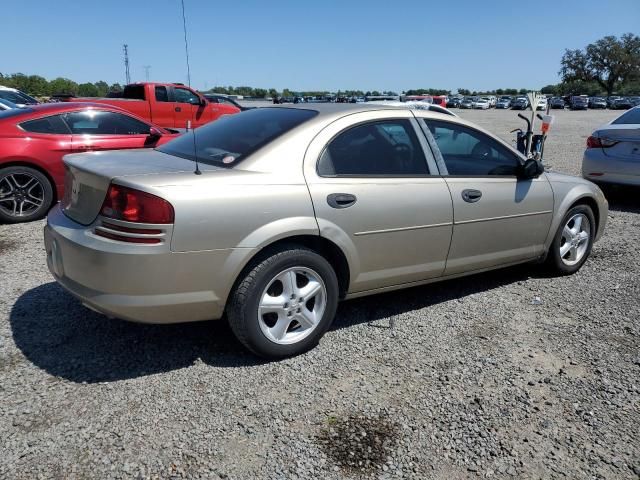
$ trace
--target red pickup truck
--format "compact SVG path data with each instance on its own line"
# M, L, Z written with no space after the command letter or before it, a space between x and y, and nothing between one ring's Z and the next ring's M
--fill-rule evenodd
M160 127L184 130L190 120L192 129L217 119L222 115L239 113L240 109L228 103L213 103L197 92L188 87L181 84L163 83L134 83L125 86L121 96L114 98L83 98L65 97L65 101L98 103L111 105L128 111Z

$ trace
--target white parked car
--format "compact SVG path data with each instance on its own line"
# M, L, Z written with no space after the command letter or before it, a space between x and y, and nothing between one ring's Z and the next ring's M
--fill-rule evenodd
M39 103L36 99L14 88L6 87L0 85L0 99L7 100L15 104L19 107L23 107L29 105L34 105Z
M489 109L491 106L490 100L487 98L485 98L484 97L479 99L474 102L473 107L475 109Z
M546 110L548 106L548 102L546 97L543 97L539 99L536 106L536 110Z
M628 110L608 124L600 127L587 138L587 147L584 153L582 165L582 177L597 183L629 185L640 186L640 106Z

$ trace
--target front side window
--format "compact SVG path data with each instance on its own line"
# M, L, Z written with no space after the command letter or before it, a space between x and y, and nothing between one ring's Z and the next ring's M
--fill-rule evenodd
M123 114L113 112L92 110L68 113L64 115L64 119L73 134L106 135L148 135L150 130L150 126L142 122Z
M169 102L167 88L163 86L156 86L155 89L155 97L156 101L161 102Z
M342 175L353 176L417 176L429 174L425 156L412 125L410 121L405 119L399 119L366 123L349 129L341 133L329 143L322 154L318 163L318 174L322 176L338 176Z
M224 116L214 122L209 123L177 138L158 148L159 151L183 158L217 166L232 167L241 160L278 137L317 115L318 112L312 110L279 108L260 108L250 110L233 115Z
M449 175L460 176L516 175L520 162L516 154L485 134L465 126L448 122L432 120L423 120L433 136L445 162Z
M199 104L200 98L196 94L191 91L187 89L175 87L174 92L175 101L179 103Z
M60 120L59 116L56 115L27 121L21 123L20 126L23 130L33 133L50 134L70 134L64 123Z

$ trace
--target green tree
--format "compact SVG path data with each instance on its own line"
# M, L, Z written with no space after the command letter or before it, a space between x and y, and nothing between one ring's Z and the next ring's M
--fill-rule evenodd
M121 92L123 91L123 87L118 83L115 83L109 86L109 92Z
M82 97L97 97L98 95L98 90L96 86L92 83L84 83L79 85L78 86L78 95Z
M99 81L94 84L97 90L97 95L98 97L102 97L106 96L109 90L109 86L106 82L102 81Z
M575 81L590 82L596 81L608 95L613 94L617 87L622 87L627 82L640 76L640 36L628 33L618 38L614 36L607 36L593 43L586 46L584 50L573 50L567 49L562 57L560 74L564 83Z
M60 77L58 77L50 82L50 90L49 88L51 94L69 94L74 96L78 94L78 84L72 80Z
M558 94L558 85L552 84L543 87L540 91L541 93L554 95Z

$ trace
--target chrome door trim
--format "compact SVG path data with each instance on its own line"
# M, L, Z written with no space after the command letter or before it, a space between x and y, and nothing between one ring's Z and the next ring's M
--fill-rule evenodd
M389 233L422 229L425 229L437 227L448 226L452 225L452 222L444 222L446 223L441 223L425 225L410 226L406 227L392 228L387 229L357 232L352 235L356 236L371 235L375 234Z
M466 224L497 220L514 218L530 216L541 215L553 213L552 210L545 210L547 211L530 212L518 214L509 215L492 217L478 219L459 221L455 221L454 225Z

